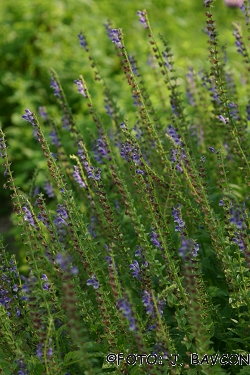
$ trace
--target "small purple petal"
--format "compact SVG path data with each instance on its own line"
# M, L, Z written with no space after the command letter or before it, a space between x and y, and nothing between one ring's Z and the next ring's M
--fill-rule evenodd
M94 289L98 289L99 288L99 284L97 280L95 274L94 276L93 274L91 278L87 280L87 285L89 286L93 286Z
M140 23L146 28L150 28L149 27L146 20L146 13L143 11L137 11L137 14L139 18Z
M74 80L74 82L78 87L78 92L86 98L87 98L86 87L85 89L82 82L79 78L79 80Z

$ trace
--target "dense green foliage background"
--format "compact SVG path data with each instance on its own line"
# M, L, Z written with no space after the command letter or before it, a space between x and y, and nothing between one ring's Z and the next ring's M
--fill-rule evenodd
M80 30L86 35L93 55L114 93L119 93L120 107L123 108L122 100L127 101L128 89L125 82L119 77L120 67L112 55L112 47L106 35L104 24L109 18L114 27L123 29L125 44L129 52L135 56L142 69L147 69L147 62L144 61L148 47L146 39L135 37L137 33L143 33L135 11L146 8L155 34L161 32L169 42L174 54L179 76L184 76L190 64L198 68L206 65L207 56L206 43L207 38L203 30L205 21L203 1L129 0L124 1L94 0L51 1L47 0L9 0L0 2L0 28L1 32L0 47L0 123L7 137L17 185L28 191L31 177L35 168L43 168L45 162L33 136L32 131L22 119L21 115L27 107L36 113L39 106L46 106L51 114L56 114L55 99L49 85L49 68L53 67L58 73L70 102L73 113L79 113L80 99L77 95L73 82L82 73L91 88L91 75L88 62L84 58L84 51L80 48L77 36ZM221 42L230 45L228 52L230 66L237 71L236 50L232 33L231 21L243 21L243 13L238 8L228 8L221 0L216 2L214 13L217 23ZM8 192L1 188L0 197L2 204L0 208L0 215L8 215L11 210L11 205ZM98 101L103 99L98 97L94 90L91 96ZM0 175L0 186L5 182ZM236 73L240 80L240 72Z
M169 371L178 374L245 374L249 371L240 364L230 362L207 367L203 359L199 369L188 365L190 354L237 353L245 355L250 352L249 333L250 289L249 204L250 168L249 161L250 81L246 73L249 66L248 49L243 46L249 33L236 33L238 48L233 37L232 21L244 24L243 15L239 9L227 8L223 1L215 1L215 11L201 1L130 1L117 2L103 1L20 1L0 3L0 25L3 36L0 42L1 63L0 140L0 154L3 166L0 215L5 223L11 212L10 193L14 210L12 218L14 224L4 239L9 251L19 253L16 258L6 253L0 236L0 369L10 375L19 368L18 375L50 373L63 375L88 373L145 374L144 367L118 368L105 357L111 351L129 353L155 351L166 357L166 353L180 353L184 366ZM153 32L147 22L147 31L139 22L136 11L147 9ZM90 55L80 47L77 35L81 29L87 39ZM45 121L38 112L40 106L45 106L49 116ZM45 194L44 182L52 182L53 194ZM136 75L128 53L137 61L140 75ZM108 19L112 24L108 40L104 24ZM148 64L150 48L152 65L158 61L159 71ZM63 125L63 115L70 125L66 130ZM105 98L112 116L106 114ZM54 93L50 86L50 73L53 81ZM162 367L153 374L165 373ZM102 78L97 80L97 68ZM250 6L246 15L250 19ZM123 29L124 41L119 33Z

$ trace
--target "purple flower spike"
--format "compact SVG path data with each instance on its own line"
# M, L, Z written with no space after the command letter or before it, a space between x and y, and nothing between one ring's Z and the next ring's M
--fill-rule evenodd
M227 120L221 115L218 116L220 117L218 117L220 121L224 123L225 124L227 124Z
M41 343L39 343L36 351L36 354L39 359L42 360L43 356L43 347Z
M84 162L83 164L88 174L88 178L90 178L96 180L100 180L101 178L101 170L99 168L95 168L91 166L89 166L88 162Z
M170 137L174 140L175 144L182 147L183 146L183 142L180 139L180 137L175 128L170 124L169 126L168 124L167 132Z
M31 213L28 208L24 206L22 209L25 214L24 216L24 220L29 222L29 224L33 226L36 230L36 225L33 217Z
M44 189L46 192L49 198L54 198L55 196L54 192L53 187L49 181L45 181L44 185Z
M16 310L16 316L19 317L21 316L21 313L19 309L17 307Z
M62 99L62 95L60 87L57 81L53 78L51 78L50 82L50 86L54 91L54 95L60 97L58 98Z
M4 138L0 138L0 150L3 151L1 150L6 150L7 148L6 144L5 143ZM6 154L1 152L0 151L0 156L3 158L7 157L6 156Z
M14 284L12 288L13 291L16 292L18 291L18 287L17 284Z
M135 257L143 258L142 257L143 248L138 245L136 246Z
M22 359L19 359L14 361L16 362L19 369L20 370L16 373L19 375L28 375L28 371L26 366Z
M145 290L142 297L142 302L146 309L146 314L151 315L149 316L155 317L155 309L152 298L151 294L147 291ZM165 300L159 300L157 297L157 307L160 315L161 317L163 313L163 309L166 303Z
M136 171L137 174L143 175L146 173L142 170L138 169Z
M109 102L108 98L105 98L104 100L106 104L105 107L107 115L109 115L111 118L113 114L113 109Z
M47 351L48 360L49 359L52 357L53 353L52 347L51 349L50 347Z
M170 161L175 163L179 160L177 158L178 156L178 149L173 148L172 150L171 148L172 156L170 160Z
M130 270L132 271L132 275L139 280L140 280L140 268L139 264L137 260L134 260L132 265L131 263L130 266Z
M137 139L141 139L141 138L143 134L142 130L136 125L135 125L133 129L136 133L136 135L135 135Z
M78 36L80 43L80 45L86 50L84 51L88 51L87 44L86 40L83 34L82 33L81 31L77 36Z
M164 300L158 300L157 302L158 310L160 314L160 316L162 316L164 307L165 307L166 303L166 301Z
M71 266L71 258L66 254L62 254L60 253L56 255L56 257L55 262L59 265L64 272L70 272L72 276L78 273L78 270L76 266L72 267Z
M199 249L199 245L195 243L196 242L191 239L187 239L183 236L181 243L181 247L179 249L179 255L183 258L185 259L191 256L193 257L197 257Z
M204 0L204 3L205 7L208 7L212 4L213 0Z
M41 106L38 108L40 116L45 120L48 120L48 117L45 107Z
M139 76L139 74L137 69L136 62L134 58L134 57L129 55L128 58L133 72L138 78Z
M236 243L241 251L244 251L245 250L245 246L244 243L241 238L233 238L232 241Z
M139 18L140 23L146 28L148 28L149 27L146 20L146 13L143 11L137 11L137 14Z
M180 164L177 163L175 166L175 169L181 173L183 173L183 169Z
M112 266L112 257L110 256L106 256L105 258L108 264L108 266Z
M42 286L44 290L49 290L50 288L50 284L47 282L42 285L44 286ZM41 280L48 281L48 278L46 274L42 274L41 279Z
M97 217L93 216L92 215L91 220L88 226L88 230L90 235L94 238L98 237L97 236L97 235L95 231L95 226L96 218Z
M22 118L26 121L30 122L32 125L32 126L36 127L37 125L36 120L33 113L28 109L25 110L26 114L22 115Z
M109 152L107 143L104 141L102 141L104 140L100 138L98 139L97 140L97 150L101 156L102 158L106 158L106 159L110 160Z
M127 130L127 128L125 124L125 123L122 122L120 125L120 128L126 130Z
M78 166L73 166L74 168L74 172L72 173L75 180L80 186L80 187L85 188L86 186L80 175L80 171Z
M224 206L225 203L224 202L222 198L219 202L219 206Z
M68 214L64 206L60 204L58 204L58 209L56 211L57 213L65 219L66 219L68 218Z
M230 109L230 112L229 112L233 119L234 118L236 120L240 119L239 118L239 114L238 112L237 105L234 103L232 102L228 104L228 108Z
M70 129L70 124L69 117L65 115L62 117L62 125L63 129L68 130Z
M86 159L86 157L85 153L83 149L80 145L79 143L78 146L78 151L77 153L82 163L85 159Z
M150 235L151 241L152 243L161 250L163 250L163 247L161 246L161 242L158 240L159 236L160 235L155 232L154 231L152 227L151 229Z
M118 306L124 317L128 319L129 323L129 330L131 331L135 331L137 330L136 326L136 322L134 316L133 318L133 314L131 306L129 302L126 298L123 298L118 301Z
M55 262L60 265L63 271L66 271L67 267L68 268L70 261L71 260L67 257L61 254L57 254L56 257Z
M129 162L131 159L135 164L140 165L141 165L141 162L138 148L128 142L125 142L127 143L121 145L121 149L120 154L125 160Z
M209 147L209 150L214 153L217 154L217 152L213 147Z
M177 225L175 228L175 231L177 231L181 232L183 230L181 229L185 227L185 221L184 223L181 217L180 205L178 205L177 208L172 207L172 214L174 218L174 222L178 224Z
M64 220L68 219L68 215L66 210L63 205L58 204L57 215L54 221L54 223L55 225L60 227L62 225L68 225L66 221Z
M169 60L169 56L170 58L169 54L165 53L167 52L162 52L162 54L164 58L164 63L167 69L171 71L173 67Z
M44 283L42 287L43 287L43 289L48 291L50 288L50 284L48 283Z
M119 29L113 29L109 28L108 31L108 35L111 41L116 44L117 47L121 49L124 48L121 42L121 33Z
M49 221L46 214L44 210L40 212L39 212L37 216L37 219L43 223L47 228L51 228L50 227Z
M87 98L86 89L86 87L85 89L82 82L79 78L79 80L74 80L74 82L78 87L78 92L86 98Z
M55 130L54 130L50 132L49 135L51 139L52 144L58 147L60 146L60 142L58 138L57 134Z
M146 310L146 314L151 315L155 314L154 313L154 306L152 302L152 298L149 292L145 290L142 297L142 301L144 306L145 306Z
M230 206L229 212L231 217L230 218L230 222L234 225L235 225L237 229L244 229L246 225L245 222L245 216L243 212L240 208L241 207L233 207L233 205L231 201L230 203L231 208Z
M94 289L98 289L99 288L99 284L97 280L95 275L94 275L89 279L87 281L87 285L89 286L93 286Z
M89 163L87 162L85 162L83 163L86 170L88 174L88 178L96 179L95 178L95 176L93 172L94 167L89 166Z

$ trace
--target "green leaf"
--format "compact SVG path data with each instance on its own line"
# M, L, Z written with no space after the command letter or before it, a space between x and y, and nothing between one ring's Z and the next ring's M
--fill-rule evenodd
M81 355L79 351L73 351L69 352L65 355L64 360L64 365L67 366L71 365L75 363L78 363L80 360Z

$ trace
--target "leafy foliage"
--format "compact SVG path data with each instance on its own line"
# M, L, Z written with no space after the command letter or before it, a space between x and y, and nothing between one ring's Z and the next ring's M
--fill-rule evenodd
M22 190L14 178L10 160L12 149L7 147L11 130L1 131L0 150L4 168L5 188L10 190L19 235L25 250L26 263L23 268L18 267L15 257L8 254L1 241L0 294L0 368L8 374L96 374L110 372L117 374L226 374L243 374L249 361L249 268L250 262L249 239L249 188L250 184L249 145L248 52L240 26L235 24L234 34L241 70L246 72L244 83L239 85L227 63L214 19L212 1L204 1L206 9L203 20L208 41L207 61L198 72L195 66L189 66L184 77L176 67L174 54L164 36L156 37L145 10L138 11L141 38L136 55L130 55L130 46L120 29L115 29L111 23L106 23L106 41L102 47L105 58L101 58L99 42L78 31L81 57L91 74L73 76L74 68L66 76L66 81L61 82L56 71L51 69L50 87L57 101L52 106L47 98L37 114L26 108L22 118L32 126L35 144L41 147L37 158L37 168L30 180L29 193L25 183ZM249 5L246 0L242 8L246 21L245 32L248 33ZM75 85L72 95L64 91L64 85L69 77ZM114 72L108 75L104 64L109 60ZM70 14L64 20L65 25L72 22ZM53 13L53 5L46 4ZM29 20L29 9L25 17ZM98 53L91 55L98 48Z

